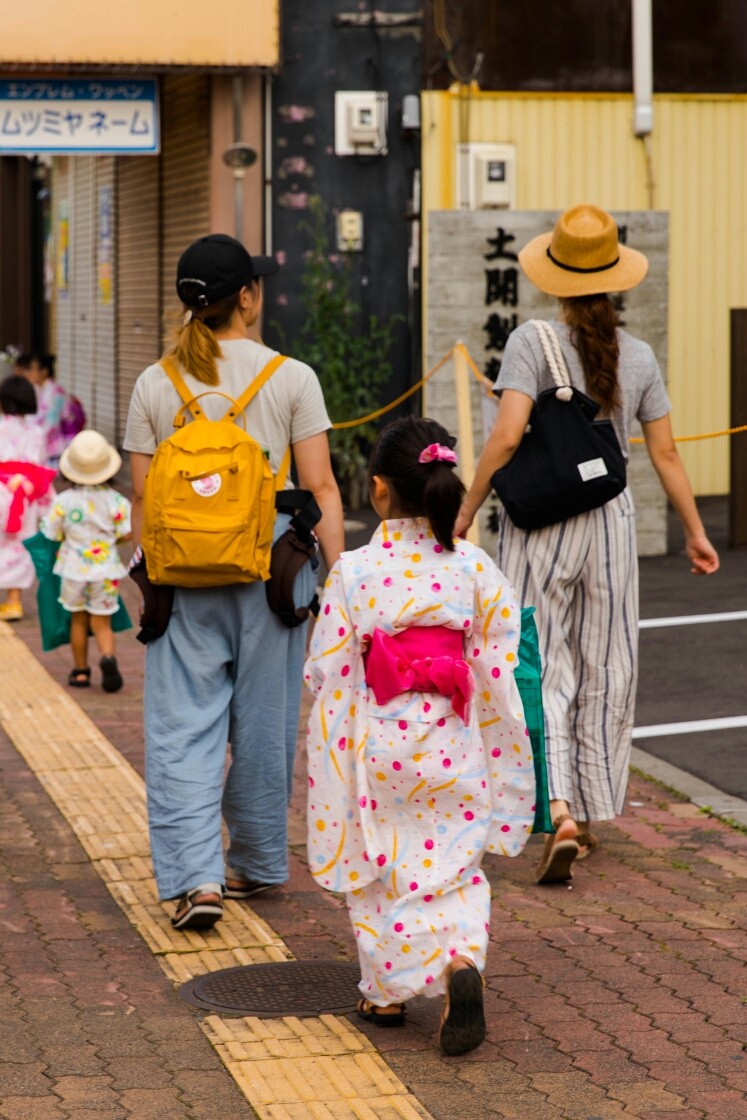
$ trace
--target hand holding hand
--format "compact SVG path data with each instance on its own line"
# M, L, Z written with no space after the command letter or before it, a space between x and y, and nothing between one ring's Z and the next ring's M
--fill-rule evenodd
M686 542L686 553L693 565L691 569L692 573L698 575L708 575L713 574L719 569L720 563L718 554L706 536L702 535Z

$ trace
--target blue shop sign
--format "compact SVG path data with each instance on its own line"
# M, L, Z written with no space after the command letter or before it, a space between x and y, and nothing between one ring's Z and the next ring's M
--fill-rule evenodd
M130 80L82 79L37 79L0 80L0 154L157 154L159 150L159 122L157 82L153 79Z

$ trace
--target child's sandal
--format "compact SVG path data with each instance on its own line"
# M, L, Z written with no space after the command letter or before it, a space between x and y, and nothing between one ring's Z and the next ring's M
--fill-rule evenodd
M363 997L358 1004L357 1010L359 1018L381 1027L404 1027L406 1006L404 1003L390 1006L399 1006L399 1012L387 1013Z
M449 966L446 984L445 1003L438 1040L443 1053L450 1056L461 1055L477 1048L485 1039L487 1031L484 1013L483 991L484 981L475 964L470 962L469 967L454 969Z
M118 667L116 657L108 655L106 655L101 658L99 663L102 674L102 688L105 692L112 693L121 689L124 683Z
M73 668L70 672L67 684L72 687L85 688L90 686L90 680L91 672L90 668L81 669Z

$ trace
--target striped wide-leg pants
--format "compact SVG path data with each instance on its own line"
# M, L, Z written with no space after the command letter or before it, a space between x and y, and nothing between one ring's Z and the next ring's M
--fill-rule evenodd
M516 528L502 508L499 518L499 540L496 562L513 585L521 606L535 606L543 668L542 682L550 798L566 800L575 819L583 821L607 820L622 812L627 785L637 678L638 612L638 574L634 505L628 489L600 508L540 530L527 531Z

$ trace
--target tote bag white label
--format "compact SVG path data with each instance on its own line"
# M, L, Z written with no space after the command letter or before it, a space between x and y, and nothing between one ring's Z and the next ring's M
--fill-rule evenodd
M602 457L594 459L578 464L578 469L583 481L588 481L608 474L608 469Z

